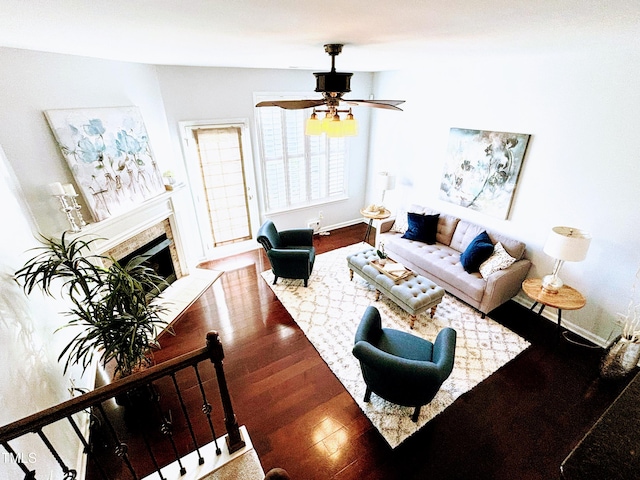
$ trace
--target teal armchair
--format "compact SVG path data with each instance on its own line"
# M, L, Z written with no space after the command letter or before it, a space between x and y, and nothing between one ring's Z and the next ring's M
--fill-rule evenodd
M308 284L308 280L312 272L315 259L315 249L313 245L313 229L307 228L285 230L278 232L272 220L266 220L259 230L257 236L257 240L264 248L271 265L274 277L273 285L281 278L303 279L305 288Z
M422 406L428 404L435 396L444 381L450 376L454 363L456 339L456 330L447 327L441 330L433 343L417 336L394 329L382 328L380 312L374 307L370 305L365 312L356 333L353 351L354 356L360 361L362 373L367 386L364 401L368 403L372 392L392 403L415 408L412 419L416 423Z

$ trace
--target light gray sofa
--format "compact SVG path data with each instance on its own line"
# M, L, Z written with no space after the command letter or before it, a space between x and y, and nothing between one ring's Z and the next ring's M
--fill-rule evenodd
M385 251L392 259L400 262L413 271L426 277L445 289L445 291L459 298L481 312L483 316L518 294L531 265L530 261L524 257L526 247L524 243L506 236L448 214L443 214L426 207L414 205L407 210L425 215L440 214L437 225L436 243L431 245L417 241L402 238L403 233L392 231L395 219L391 218L381 222L377 231L376 246L383 242ZM493 244L500 242L508 254L517 260L508 267L488 275L486 279L479 273L467 273L460 262L460 255L478 234L486 230Z

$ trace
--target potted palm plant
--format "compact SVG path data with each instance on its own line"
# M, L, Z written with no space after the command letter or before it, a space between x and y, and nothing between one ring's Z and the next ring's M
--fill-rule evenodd
M58 361L65 359L64 372L70 365L81 364L84 371L91 363L96 353L100 354L99 361L104 365L113 360L115 365L114 377L124 377L152 362L152 349L157 348L156 335L167 325L160 315L167 309L158 301L149 301L149 297L160 292L159 285L165 281L156 274L154 270L143 263L147 257L140 256L132 258L125 266L110 257L91 254L91 244L97 240L78 237L69 240L64 233L60 239L42 237L42 246L34 248L38 253L16 272L16 277L28 295L37 287L49 296L53 296L52 289L58 279L62 282L61 289L67 294L72 306L67 314L72 318L62 328L73 326L81 327L81 331L65 346L59 356Z

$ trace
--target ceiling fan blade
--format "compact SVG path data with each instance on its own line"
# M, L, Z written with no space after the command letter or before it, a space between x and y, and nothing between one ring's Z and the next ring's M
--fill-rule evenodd
M256 107L263 107L274 106L279 107L285 109L304 109L319 106L325 104L325 99L319 99L317 100L285 100L263 101L256 104Z
M377 108L381 108L402 111L402 109L396 106L405 102L404 100L361 100L341 99L346 103L350 105L359 106L365 106Z

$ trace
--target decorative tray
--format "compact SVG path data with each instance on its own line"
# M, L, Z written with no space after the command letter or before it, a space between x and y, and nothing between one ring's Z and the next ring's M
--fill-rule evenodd
M411 275L413 273L400 263L393 260L387 258L383 266L379 259L369 261L369 263L380 272L386 275L395 281L403 279Z

